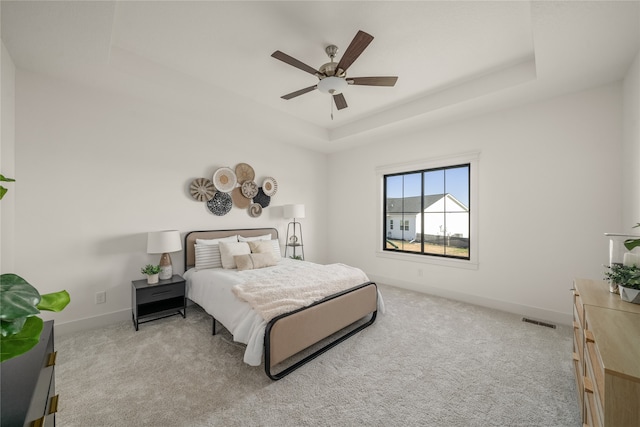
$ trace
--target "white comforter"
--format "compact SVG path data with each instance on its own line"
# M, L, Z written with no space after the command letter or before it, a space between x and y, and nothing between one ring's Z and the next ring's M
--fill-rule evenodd
M309 270L317 269L320 265L308 262L282 258L276 266L260 269L243 271L224 269L208 269L197 271L193 268L188 270L184 275L187 285L187 297L199 305L229 330L233 336L234 340L247 345L244 356L244 362L252 366L259 366L262 361L264 334L267 321L246 302L236 297L232 290L234 286L246 283L270 282L278 280L278 276L307 275ZM384 308L381 296L378 291L378 310L383 314ZM368 281L367 277L361 270L355 269L362 274L363 279L361 283Z

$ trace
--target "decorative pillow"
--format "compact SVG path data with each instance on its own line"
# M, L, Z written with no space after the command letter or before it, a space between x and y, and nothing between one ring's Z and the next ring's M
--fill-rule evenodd
M272 239L271 234L266 234L266 235L251 237L244 237L240 235L238 235L238 241L243 242L257 241L266 240L270 240Z
M221 242L237 242L239 236L237 235L227 237L214 239L196 239L196 245L216 245L220 243Z
M273 261L277 263L279 259L274 253L273 248L271 241L252 241L248 243L252 253L268 254L272 257Z
M219 245L217 244L195 244L195 266L196 270L206 269L211 268L222 268L222 264Z
M255 269L273 266L277 264L277 260L275 260L272 253L250 253L252 254L238 255L234 256L234 260L236 264L239 271Z
M270 241L272 245L273 249L274 256L279 259L282 258L280 246L279 241L278 239L274 239Z
M234 256L241 255L250 254L251 252L249 245L245 242L220 242L219 244L222 264L222 267L226 269L233 269L237 268Z

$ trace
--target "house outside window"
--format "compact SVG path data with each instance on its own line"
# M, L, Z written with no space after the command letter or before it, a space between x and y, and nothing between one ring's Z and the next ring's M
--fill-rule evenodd
M410 258L438 264L459 265L465 268L477 268L477 214L475 210L478 154L471 154L434 161L426 161L422 164L400 166L378 167L378 172L381 179L382 211L381 256L396 257L411 256L420 258ZM391 223L400 222L400 227L392 228ZM459 164L455 160L464 160ZM456 264L461 262L467 265Z

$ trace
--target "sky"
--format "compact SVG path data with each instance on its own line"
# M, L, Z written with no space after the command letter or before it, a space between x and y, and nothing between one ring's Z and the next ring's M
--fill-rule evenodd
M463 166L446 169L440 169L428 171L424 173L424 195L449 193L469 208L469 165L463 165ZM420 196L421 192L421 181L422 171L410 174L386 176L387 190L387 198L395 198Z

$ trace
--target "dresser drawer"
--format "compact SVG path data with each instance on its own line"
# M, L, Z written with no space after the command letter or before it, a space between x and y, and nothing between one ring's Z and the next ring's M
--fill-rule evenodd
M157 286L144 289L139 289L136 294L136 300L137 304L144 304L146 303L160 301L176 297L185 297L185 283L180 284L167 286Z

